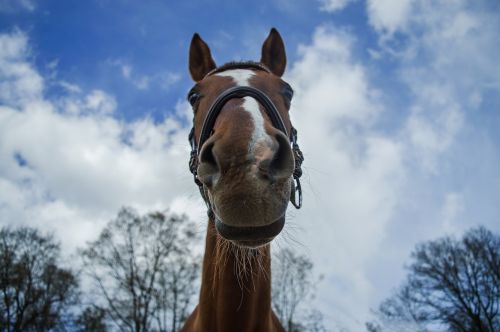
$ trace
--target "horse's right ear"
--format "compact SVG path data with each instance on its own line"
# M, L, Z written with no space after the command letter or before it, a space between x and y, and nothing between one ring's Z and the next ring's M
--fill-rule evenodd
M189 69L191 76L194 81L199 81L203 79L207 73L216 68L216 65L212 57L210 50L208 46L201 38L196 32L192 39L189 52Z

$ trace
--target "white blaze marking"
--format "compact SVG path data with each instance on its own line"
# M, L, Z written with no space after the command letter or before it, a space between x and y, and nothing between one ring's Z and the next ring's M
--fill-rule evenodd
M264 119L259 107L258 101L251 97L244 97L243 108L250 114L253 121L254 128L253 130L251 142L249 142L249 151L253 151L256 146L263 142L266 145L272 145L272 138L265 132L264 125ZM216 74L217 76L234 78L233 79L237 86L250 86L249 80L254 76L253 70L235 69Z
M265 145L272 145L272 140L269 135L265 132L264 125L264 119L260 111L258 102L254 98L250 97L244 97L243 107L252 117L254 128L252 135L252 141L249 147L251 150L259 141L263 141L263 143L268 143Z
M250 70L238 69L233 69L216 74L216 76L227 77L232 77L237 86L250 86L249 81L254 75L254 72Z

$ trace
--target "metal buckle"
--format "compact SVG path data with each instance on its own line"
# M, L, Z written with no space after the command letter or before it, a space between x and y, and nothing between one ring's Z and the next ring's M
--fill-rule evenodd
M292 191L290 199L291 203L293 204L295 208L300 209L302 205L302 195L301 184L299 179L302 175L302 170L301 166L304 160L304 157L301 151L297 142L298 136L297 130L293 126L291 129L291 137L292 149L294 157L295 163L295 168L293 174L293 179L294 179ZM296 197L296 193L298 193L298 202L297 204Z
M302 195L301 184L299 178L294 178L294 181L292 185L293 186L291 194L290 201L292 204L296 209L300 209L302 206ZM296 193L298 193L298 202L297 204L296 197Z

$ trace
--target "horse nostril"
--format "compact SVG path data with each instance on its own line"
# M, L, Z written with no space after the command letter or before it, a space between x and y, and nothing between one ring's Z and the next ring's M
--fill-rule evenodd
M202 147L202 151L200 153L200 162L203 163L213 164L213 165L217 166L217 162L213 152L214 143L213 142L209 142Z
M290 144L286 136L280 132L275 137L278 147L271 160L263 160L258 168L262 171L266 169L268 174L264 174L268 177L276 179L284 179L288 178L292 175L294 167L294 161L293 154L291 149Z
M200 162L198 168L198 177L201 182L208 186L212 185L219 173L219 166L215 155L213 150L214 146L214 142L207 142L203 146L199 156Z

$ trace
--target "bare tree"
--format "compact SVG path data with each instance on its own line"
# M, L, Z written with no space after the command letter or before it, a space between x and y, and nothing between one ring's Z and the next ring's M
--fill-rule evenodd
M412 256L412 262L410 266L407 281L395 295L384 302L379 309L378 314L386 320L412 322L419 325L422 331L437 325L446 327L449 332L492 332L500 330L500 237L482 227L468 231L460 241L447 237L418 245Z
M106 319L106 311L102 308L98 306L88 306L82 311L78 317L75 322L74 330L81 332L106 332L108 329L105 319Z
M167 269L162 272L159 277L155 296L156 306L154 315L159 331L178 331L190 312L189 307L193 296L197 294L197 287L194 286L199 274L199 266L198 259L194 260L192 256L177 256L169 265Z
M69 312L72 306L78 302L78 286L76 277L71 270L59 267L60 247L54 240L52 236L42 236L37 230L29 228L21 228L14 230L7 228L1 228L0 234L0 325L3 331L42 331L63 329L66 321L69 321Z
M192 226L185 216L167 215L160 213L151 213L141 217L133 210L124 208L118 214L117 218L111 221L101 233L97 240L88 244L86 249L82 251L84 270L93 280L103 307L114 324L122 331L174 331L185 317L185 310L190 304L196 288L192 283L198 277L199 265L195 264L190 251L195 235L192 231Z
M377 317L377 321L367 322L366 327L369 332L429 332L421 317L419 317L414 303L410 299L409 293L411 290L407 285L403 285L394 295L382 302L375 314Z
M306 310L302 307L307 304L307 299L314 296L314 283L318 280L314 280L312 272L313 264L310 259L303 255L299 255L291 249L285 248L279 251L273 259L272 298L273 309L284 326L287 332L293 332L306 331L319 332L324 331L322 314L316 310Z

